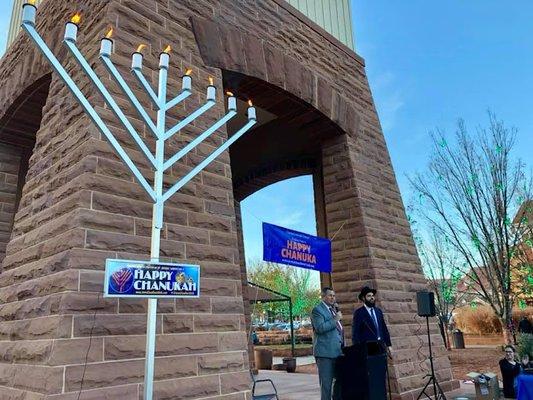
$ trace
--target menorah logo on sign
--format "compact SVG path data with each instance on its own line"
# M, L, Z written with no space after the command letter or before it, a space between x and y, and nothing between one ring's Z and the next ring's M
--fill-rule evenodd
M132 271L128 268L124 268L120 270L115 272L111 276L111 283L115 291L119 293L123 293L128 292L133 284L133 275Z

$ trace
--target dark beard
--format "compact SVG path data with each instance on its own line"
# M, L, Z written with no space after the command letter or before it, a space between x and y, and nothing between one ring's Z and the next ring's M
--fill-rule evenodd
M364 303L366 306L370 308L375 307L375 302L372 302L365 300Z

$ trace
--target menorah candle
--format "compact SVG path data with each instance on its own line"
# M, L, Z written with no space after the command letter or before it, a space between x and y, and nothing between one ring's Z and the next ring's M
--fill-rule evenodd
M191 91L192 89L192 77L189 75L193 72L192 71L191 69L188 69L184 75L182 77L182 90L185 91Z
M237 104L236 99L233 94L232 92L227 92L228 98L228 110L231 111L236 111L237 109Z
M28 2L23 5L22 22L23 23L27 23L31 25L35 25L36 12L37 10L36 6L32 3Z
M67 41L76 42L77 38L78 27L78 23L81 21L81 17L79 13L77 13L72 17L71 21L67 22L65 30L65 34L64 39Z
M251 101L250 99L248 102L249 105L248 110L248 119L251 120L256 120L256 110Z
M209 85L207 88L207 100L210 101L215 101L216 99L216 89L214 85L214 81L212 77L209 77Z
M101 41L100 55L104 57L108 57L110 56L113 49L113 40L109 38L103 38Z
M165 48L165 49L160 55L160 57L159 68L168 69L169 65L170 56L169 53L171 49L171 47L170 45Z
M142 70L143 62L143 57L142 50L147 46L144 44L140 44L132 55L132 69L134 70L138 70L138 71Z
M132 69L137 70L141 70L142 68L143 61L143 57L142 53L138 52L134 52L132 56Z
M64 39L68 41L75 42L76 42L77 39L78 25L74 23L70 22L69 21L66 25Z

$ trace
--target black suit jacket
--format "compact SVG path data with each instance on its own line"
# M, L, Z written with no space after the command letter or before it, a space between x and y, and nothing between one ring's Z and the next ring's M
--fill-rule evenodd
M365 343L369 341L377 341L378 338L374 322L365 307L363 306L354 311L352 325L352 344L361 343ZM391 346L391 342L390 335L383 316L383 312L379 308L375 307L374 310L378 321L381 339L387 346Z

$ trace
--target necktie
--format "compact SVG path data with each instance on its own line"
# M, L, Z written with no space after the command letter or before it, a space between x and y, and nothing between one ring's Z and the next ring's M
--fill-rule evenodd
M376 335L379 340L380 338L380 331L379 326L375 312L374 308L373 306L370 310L373 321L376 328Z
M342 323L340 321L336 321L336 328L341 338L341 341L344 342L344 338L343 329ZM329 307L331 313L333 317L334 318L335 318L337 313L334 309L333 307Z

